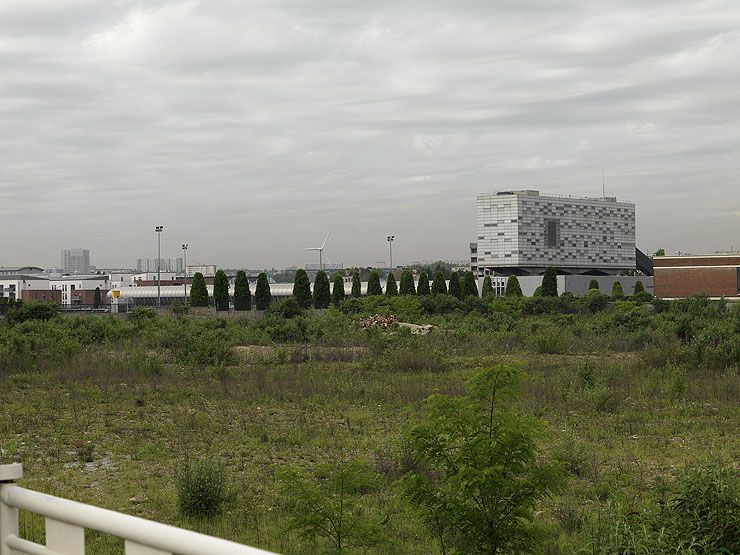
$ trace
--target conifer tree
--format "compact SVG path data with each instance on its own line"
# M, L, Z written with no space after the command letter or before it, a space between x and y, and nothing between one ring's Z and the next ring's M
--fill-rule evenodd
M447 286L445 282L444 274L441 271L436 273L431 286L431 295L447 294Z
M334 306L338 306L345 298L344 279L343 275L336 273L333 278L332 303Z
M430 287L428 275L426 271L422 270L419 275L419 278L417 288L417 296L426 296L430 294Z
M272 297L269 282L265 272L261 272L258 276L255 293L255 304L257 310L266 310L271 303Z
M541 293L542 297L558 297L557 282L557 275L556 271L554 267L548 267L545 272L543 277Z
M352 275L352 281L351 296L355 298L361 297L361 282L360 275L358 271L354 271Z
M490 276L485 276L482 287L482 298L486 298L494 296L494 290L492 285L492 281Z
M312 304L312 298L310 281L305 269L298 269L296 272L293 290L292 294L298 304L303 308L309 308Z
M213 290L214 302L217 311L229 311L229 283L228 278L223 270L219 269L216 273L214 279L214 288Z
M523 296L522 290L519 282L517 276L511 275L507 280L505 292L505 296L510 297L519 297Z
M467 271L464 276L463 281L463 297L472 296L478 297L478 292L477 281L472 271Z
M239 270L236 275L234 290L234 311L247 311L251 310L252 298L248 280L245 271Z
M328 307L331 299L329 279L324 271L321 270L316 274L313 291L313 306L317 309L323 309Z
M400 284L399 293L402 295L415 295L416 293L413 275L410 270L407 269L402 272L400 279Z
M388 276L386 282L386 289L385 294L388 296L398 296L398 289L394 274L391 272Z
M644 286L642 282L643 281L637 281L635 284L633 294L636 295L645 292Z
M449 294L459 299L463 299L463 291L460 283L459 276L457 271L453 271L450 276L448 290L448 294Z
M599 281L596 279L591 279L589 283L588 291L589 289L589 291L593 289L597 290L598 292L599 288Z
M193 307L207 307L208 305L209 296L205 281L202 273L196 272L193 277L190 293L190 305Z
M613 299L623 299L624 297L624 292L621 284L618 280L613 283L611 294L611 295Z
M93 308L98 308L102 305L101 291L99 287L96 287L94 291L93 298Z
M367 292L367 296L375 296L383 294L382 288L380 284L379 274L378 271L372 271L369 276Z

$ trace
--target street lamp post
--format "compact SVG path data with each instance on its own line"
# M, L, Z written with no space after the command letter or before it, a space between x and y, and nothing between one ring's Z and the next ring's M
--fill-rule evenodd
M187 305L187 287L186 282L187 278L187 274L186 255L188 247L188 244L182 244L183 256L183 274L184 278L183 282L184 288L184 301Z
M395 238L395 235L390 235L386 237L389 244L389 266L392 272L393 269L392 250L392 244Z
M154 227L157 234L158 251L157 258L157 307L161 307L161 272L160 274L161 266L161 233L163 230L163 225L159 225Z

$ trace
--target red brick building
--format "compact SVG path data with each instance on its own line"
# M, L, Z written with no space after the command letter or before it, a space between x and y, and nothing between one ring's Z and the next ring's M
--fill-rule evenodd
M58 304L61 304L62 298L61 290L49 290L26 290L22 291L22 301L28 301L32 300L37 301L54 301Z
M674 256L655 257L653 261L654 269L654 291L656 296L663 298L687 297L692 295L705 294L711 297L740 297L740 255L736 254L728 255Z

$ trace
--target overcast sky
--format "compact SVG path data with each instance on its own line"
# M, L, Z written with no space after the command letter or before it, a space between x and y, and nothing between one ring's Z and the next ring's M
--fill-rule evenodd
M740 246L740 3L736 0L413 0L145 0L0 0L0 265L59 265L60 248L88 248L97 266L133 266L137 257L156 256L155 224L163 224L162 256L178 256L181 243L189 242L188 261L253 268L312 263L316 255L299 249L319 245L330 231L326 254L330 262L369 265L388 260L386 235L395 233L394 263L433 259L465 259L475 231L476 194L501 189L538 188L542 193L600 195L603 169L608 193L637 204L637 245L647 250L706 252Z

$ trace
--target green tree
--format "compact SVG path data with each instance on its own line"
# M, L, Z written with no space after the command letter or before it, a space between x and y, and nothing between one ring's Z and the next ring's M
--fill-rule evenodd
M654 256L659 257L665 256L665 251L663 248L659 248L656 252L655 250Z
M613 299L623 299L624 297L624 292L621 284L618 280L613 283L611 295Z
M368 281L367 292L367 296L377 296L383 294L378 271L375 270L370 273Z
M633 294L635 295L635 296L645 292L645 289L643 284L642 281L637 281L634 286Z
M426 296L430 294L430 286L429 282L428 273L424 270L422 270L419 275L419 278L417 288L417 296Z
M453 271L450 275L448 289L448 294L449 294L461 300L463 297L463 291L460 283L459 276L457 271Z
M421 421L411 426L405 435L408 448L417 466L403 477L401 484L404 497L420 508L427 524L440 543L444 554L449 546L460 552L485 554L535 552L545 532L535 520L535 510L539 501L553 491L561 480L556 465L543 463L535 442L541 433L541 424L533 418L521 415L510 407L509 399L518 392L522 372L513 366L500 365L478 371L467 382L467 396L451 397L435 393L425 401L426 411Z
M472 271L467 271L464 275L462 288L464 297L472 296L479 297L478 292L477 281Z
M362 296L361 289L361 282L360 275L358 271L354 271L352 275L352 279L351 296L354 298L358 298Z
M548 267L545 272L543 278L542 284L541 295L545 297L558 297L557 280L557 273L554 267Z
M229 281L227 276L223 270L219 269L216 273L214 279L214 286L213 293L215 306L217 311L229 311Z
M589 283L588 291L589 289L589 291L593 289L598 290L596 291L600 290L599 283L600 282L596 279L591 279Z
M492 281L490 276L485 276L483 281L482 290L482 298L489 298L494 296L494 290L492 285Z
M333 277L332 302L333 306L338 306L345 298L344 277L341 273L336 273Z
M205 281L202 273L196 272L193 277L190 293L190 305L194 307L208 307L209 296Z
M309 277L304 269L298 269L296 273L292 295L302 308L309 308L312 304L312 297Z
M270 287L266 272L261 272L258 276L255 292L255 304L257 310L266 310L270 305L272 300Z
M385 294L388 296L398 296L398 289L394 274L390 272L386 280L386 289Z
M324 271L320 270L316 274L313 291L313 306L317 309L323 309L328 307L331 299L329 279Z
M94 291L93 298L93 308L98 308L101 306L102 302L101 295L101 291L99 287L96 287Z
M349 548L369 548L384 542L386 538L383 527L383 516L363 505L363 495L379 489L380 477L357 460L338 464L319 463L314 474L309 474L297 467L290 467L278 473L282 492L287 497L290 516L288 525L290 529L297 530L303 538L310 541L317 537L323 538L330 543L335 553L340 553Z
M510 297L522 297L523 293L518 279L516 275L512 275L508 277L506 286L505 291L505 296Z
M415 295L416 293L414 280L413 275L411 271L407 269L403 271L400 277L400 291L399 291L401 295Z
M251 293L248 280L245 271L239 270L236 275L234 290L234 309L237 311L247 311L251 310L252 299L251 298Z
M441 272L437 272L432 282L431 289L431 295L447 294L447 286L445 280L444 274Z

